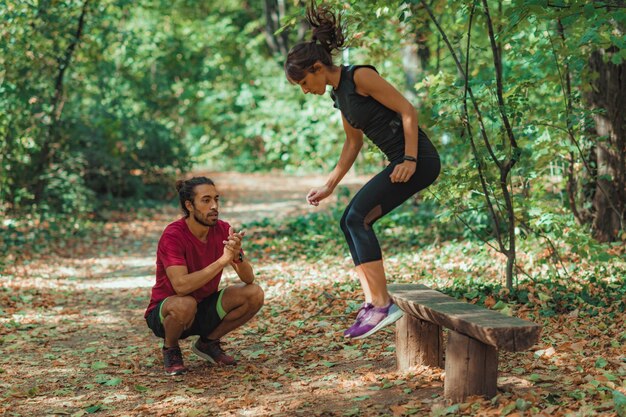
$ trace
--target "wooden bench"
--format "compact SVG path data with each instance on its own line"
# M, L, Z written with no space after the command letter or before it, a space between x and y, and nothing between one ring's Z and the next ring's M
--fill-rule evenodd
M492 399L497 393L498 350L513 351L527 350L538 341L542 326L525 320L507 316L503 314L461 301L419 284L398 284L389 286L389 291L394 301L406 314L396 322L396 352L398 369L403 370L419 365L443 367L443 348L442 327L450 329L445 354L445 371L444 396L455 402L460 402L470 395L481 395Z

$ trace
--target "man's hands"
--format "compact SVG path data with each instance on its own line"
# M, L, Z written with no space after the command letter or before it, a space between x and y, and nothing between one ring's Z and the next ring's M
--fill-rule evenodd
M242 241L245 234L245 229L237 233L231 226L229 229L229 235L227 240L223 241L224 245L224 252L222 257L228 264L238 257L242 246Z
M329 187L325 185L320 187L314 188L309 191L306 198L310 205L318 206L320 201L326 198L332 194L333 190Z
M232 266L243 283L247 284L251 284L254 282L255 278L254 272L250 263L245 260L243 262L235 263L234 260L238 258L241 250L243 238L245 234L245 230L236 233L232 226L229 230L229 235L227 240L223 241L224 245L224 253L220 259L222 259Z
M392 183L401 182L407 182L412 176L416 170L416 162L410 161L405 161L397 165L396 165L393 171L390 176L391 181Z

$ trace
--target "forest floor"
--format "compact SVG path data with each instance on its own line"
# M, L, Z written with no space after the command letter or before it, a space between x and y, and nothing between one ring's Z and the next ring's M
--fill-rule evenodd
M542 415L547 416L626 415L626 333L624 312L609 308L591 316L575 311L541 319L544 329L541 341L528 352L500 353L499 395L493 399L471 398L461 404L448 404L443 398L443 369L419 368L404 373L395 370L393 325L362 341L343 340L342 331L352 322L360 297L346 249L337 241L337 256L327 261L296 253L287 261L268 250L249 253L266 297L266 304L254 320L224 338L226 350L239 360L237 367L219 367L208 364L191 353L192 338L181 343L189 374L173 377L164 375L159 341L146 326L143 316L154 279L156 245L164 227L179 216L178 208L172 206L156 209L149 215L115 211L99 214L109 219L104 230L89 239L60 243L38 255L16 252L15 261L4 270L0 292L0 416L271 416ZM305 204L304 195L324 178L211 173L224 197L220 217L236 226L267 218L284 218L316 210ZM443 242L440 249L425 249L413 258L416 268L430 268L433 275L446 276L454 268L437 262L440 253L448 250ZM391 275L399 282L416 276L391 258L387 264ZM263 240L262 230L248 229L248 240ZM365 181L363 177L345 179L352 190ZM224 285L236 282L233 272L225 272Z

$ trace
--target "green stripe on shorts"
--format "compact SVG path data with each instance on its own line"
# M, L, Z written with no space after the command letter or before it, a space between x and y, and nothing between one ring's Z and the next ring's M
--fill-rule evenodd
M224 318L226 315L227 314L223 308L221 300L224 292L224 290L221 290L219 294L218 299L216 305L216 310L220 320L224 319Z
M159 316L161 324L163 324L162 307L164 303L169 297L167 297L167 298L160 302L159 307Z

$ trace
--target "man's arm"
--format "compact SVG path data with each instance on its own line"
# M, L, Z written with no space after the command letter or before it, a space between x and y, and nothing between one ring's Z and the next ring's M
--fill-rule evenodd
M189 294L205 285L219 274L230 261L224 255L216 261L201 270L189 274L187 266L171 266L166 269L166 273L177 295L183 296Z
M187 295L203 286L217 276L223 270L225 266L232 262L236 254L238 254L241 247L241 241L242 235L235 233L231 233L226 241L223 254L219 259L200 270L189 274L187 266L181 265L177 265L166 268L166 273L173 287L177 294L182 296Z
M231 262L233 268L241 280L242 281L247 284L252 284L255 278L254 273L252 266L245 257L242 262L237 263Z

